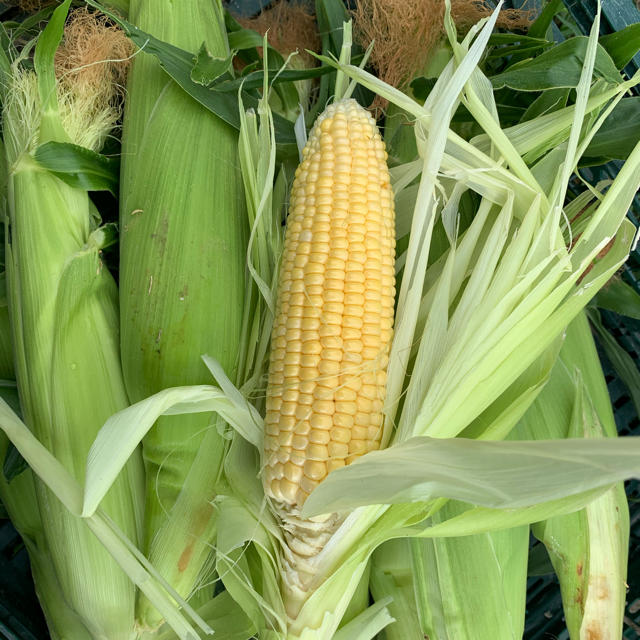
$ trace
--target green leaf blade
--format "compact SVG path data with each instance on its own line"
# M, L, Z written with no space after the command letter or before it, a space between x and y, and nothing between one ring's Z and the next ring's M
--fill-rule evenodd
M513 66L506 71L490 78L495 89L507 87L521 91L538 91L559 88L572 88L577 87L580 80L580 76L587 49L588 37L582 36L571 39L559 44L536 57ZM620 83L620 75L614 62L604 48L598 44L595 66L595 75L604 79L609 83L616 84Z
M35 159L43 167L72 187L92 191L107 191L116 197L118 192L120 164L119 159L107 157L83 147L70 143L50 141L38 147L35 152Z
M640 477L640 437L628 437L623 439L501 442L489 442L460 439L437 439L418 437L382 451L371 452L350 466L334 471L307 499L303 512L307 516L353 508L369 504L388 504L427 500L437 497L447 497L487 507L508 509L529 506L600 488L631 477Z

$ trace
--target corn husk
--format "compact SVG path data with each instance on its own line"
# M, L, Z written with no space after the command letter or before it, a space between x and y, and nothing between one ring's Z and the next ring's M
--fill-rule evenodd
M8 172L8 206L9 228L6 249L8 296L18 384L25 421L40 441L78 481L83 481L87 454L97 431L110 415L128 405L120 364L116 284L101 260L102 231L94 226L94 210L85 191L70 186L37 164L33 154L38 145L48 142L76 142L98 150L118 115L108 95L93 90L93 76L67 76L64 82L55 79L54 60L69 6L67 1L55 13L36 45L35 74L5 60L3 128ZM68 512L43 482L34 482L46 546L37 544L38 552L48 554L66 602L92 637L129 638L133 630L134 585L84 524ZM102 503L105 510L131 540L137 541L140 530L141 462L135 454ZM60 629L60 637L69 637L70 629ZM48 578L49 567L41 571Z
M545 545L560 582L564 612L570 636L577 639L596 637L616 639L622 635L628 553L629 521L628 505L623 485L619 483L581 510L537 523L532 530ZM568 328L558 363L546 388L524 417L518 428L518 434L524 438L615 437L617 432L610 400L593 339L585 314L581 314Z
M9 315L6 291L6 279L4 253L4 244L6 212L7 185L8 177L6 167L6 158L3 147L0 151L0 273L0 380L14 380L13 350L10 335Z
M80 640L90 640L90 634L77 615L66 603L51 560L45 538L37 500L34 477L30 469L23 469L8 479L6 473L6 462L9 449L9 441L4 433L0 431L0 460L3 464L0 473L0 502L6 511L13 525L19 533L27 550L37 596L44 613L51 636L56 640L71 632ZM19 411L19 400L17 395L11 338L11 330L6 297L3 299L0 291L0 355L2 359L2 368L0 368L0 396L15 409ZM0 142L0 182L2 186L2 204L0 208L0 215L4 218L6 214L6 188L8 179L4 149ZM4 223L0 228L1 245L0 255L4 256ZM4 271L0 275L4 284Z
M167 76L154 58L143 53L136 56L129 80L123 132L123 153L120 207L122 359L128 393L135 401L171 385L208 383L212 379L200 357L205 353L215 357L234 380L243 311L246 226L237 155L237 132L199 105ZM144 551L160 572L182 595L191 596L199 580L211 579L210 554L215 512L210 502L215 496L226 440L217 432L223 425L210 414L162 418L142 443L147 479ZM138 0L130 3L130 22L169 43L196 52L204 41L211 55L225 55L228 50L219 1L189 0L181 2ZM154 610L142 599L138 613L141 625L152 627L161 622Z

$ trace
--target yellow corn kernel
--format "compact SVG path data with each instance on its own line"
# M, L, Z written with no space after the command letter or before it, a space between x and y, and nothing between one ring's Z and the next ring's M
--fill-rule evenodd
M395 292L394 279L395 236L393 202L384 144L370 114L351 99L332 104L318 119L309 138L293 184L273 333L267 403L264 483L266 494L288 507L300 507L310 492L333 470L380 446L382 426L379 398L384 398ZM308 398L303 407L299 397L277 382L283 370L288 384L303 385ZM305 418L302 423L291 425L292 416Z

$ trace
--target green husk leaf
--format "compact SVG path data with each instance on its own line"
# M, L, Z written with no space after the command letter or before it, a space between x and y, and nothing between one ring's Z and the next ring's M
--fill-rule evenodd
M531 35L531 28L533 28L533 23L527 35L516 33L502 33L500 32L492 34L489 41L489 45L508 45L516 43L523 44L527 44L531 46L537 45L542 47L552 45L545 37L536 37Z
M425 636L446 640L473 637L478 628L495 640L511 640L523 636L526 593L526 573L529 536L529 529L525 524L515 528L505 529L470 536L414 539L410 541L415 579L414 593L422 621L421 630ZM434 524L448 520L466 509L465 505L450 501L433 518Z
M640 23L626 25L627 26L612 33L601 36L599 42L608 52L618 69L623 69L633 58L640 49Z
M560 143L568 138L575 115L576 105L571 105L555 112L549 113L537 119L522 122L516 125L506 128L504 132L520 154L531 164L550 150L556 148ZM587 114L598 111L613 99L621 95L640 82L640 74L636 74L632 79L616 86L603 90L594 91L588 101L586 110ZM486 135L476 136L472 141L477 148L487 153L491 147L491 138Z
M46 27L40 35L35 49L34 66L38 80L38 86L42 108L39 139L41 143L52 141L63 142L68 142L68 137L61 124L58 112L58 104L54 61L56 52L63 36L64 26L71 4L71 0L66 0L56 8Z
M227 590L260 630L267 628L283 630L286 629L284 609L278 586L279 566L272 539L261 525L259 514L253 514L231 495L217 498L217 504L220 511L220 519L216 544L217 548L217 570Z
M231 424L249 440L259 443L262 435L258 430L253 415L244 408L239 408L218 388L205 385L166 389L115 414L108 420L98 434L90 450L87 461L85 489L82 513L83 517L87 517L94 513L99 504L135 449L160 416L216 412Z
M483 507L472 507L457 516L434 525L426 523L416 526L408 527L403 533L410 535L438 538L438 537L463 536L500 530L538 522L553 517L577 511L593 500L607 492L607 488L598 489L535 505L516 509L494 509Z
M233 599L227 591L223 591L207 602L198 609L198 613L213 630L216 640L249 640L255 635L256 629L254 624L237 602ZM157 633L156 640L176 640L177 636L171 629L161 630Z
M414 569L410 549L411 539L395 539L384 543L373 554L371 559L370 588L373 598L377 602L390 596L391 601L387 606L394 621L386 627L382 635L385 640L424 640L416 607L414 589Z
M562 341L559 339L537 360L493 403L484 411L461 433L461 437L488 440L501 440L507 437L518 421L538 396L548 382L552 369L557 357Z
M18 23L15 23L15 28L11 29L12 25L5 22L4 25L5 29L10 30L11 39L15 41L26 36L35 35L40 31L41 24L51 16L56 7L54 6L46 6L34 14L28 16L23 20Z
M372 504L393 504L403 502L426 501L435 497L447 497L487 507L508 509L529 506L600 488L624 479L640 476L640 437L628 437L623 440L588 441L577 439L558 441L494 442L416 437L382 451L371 452L349 466L335 471L313 491L305 503L302 515L306 517Z
M550 2L546 3L540 14L528 30L528 34L530 37L541 38L545 38L555 15L562 9L563 5L562 0L550 0Z
M386 627L395 621L388 610L388 606L391 602L391 598L384 598L369 607L355 618L339 629L333 636L333 640L370 640L374 638Z
M605 309L630 318L640 320L640 295L633 287L628 284L619 276L614 276L598 293L594 298L593 303L598 308Z
M571 90L564 88L558 89L550 89L545 91L533 102L528 106L521 120L522 122L527 121L539 116L549 113L565 107Z
M588 315L590 320L598 335L607 357L610 361L619 377L628 389L630 393L636 412L640 415L640 372L636 363L626 350L622 347L605 327L602 323L599 313L594 309L590 309Z
M115 9L118 13L124 17L128 17L127 16L129 12L129 8L132 0L106 0L106 4L111 8Z
M263 84L264 72L260 70L249 73L247 75L231 80L222 80L214 85L217 92L227 92L236 91L241 87L246 90L261 88ZM329 66L322 66L311 69L286 69L279 72L277 76L273 78L272 85L275 86L284 83L315 78L331 73L334 70Z
M42 478L47 478L47 482L60 500L71 513L79 514L82 501L82 491L61 464L50 454L27 428L12 410L6 402L0 398L0 427L18 450L28 462L32 470Z
M559 44L531 60L525 61L512 66L505 72L495 75L490 78L495 89L506 87L521 91L537 91L561 88L572 88L578 85L587 49L589 38L585 36L580 36L568 40ZM617 67L607 52L602 46L598 46L594 71L596 76L604 79L611 84L618 84L621 79Z
M229 46L231 49L242 50L257 48L263 46L263 36L253 30L242 28L238 23L234 23L239 26L237 29L229 32L228 37ZM226 18L230 17L227 14Z
M195 57L195 61L191 73L191 79L196 83L208 87L224 74L228 72L232 69L232 63L235 52L231 51L229 55L225 57L214 56L209 52L204 42Z
M71 143L50 141L38 147L35 152L34 157L41 166L72 187L89 191L108 191L117 198L119 180L120 162L118 158L110 158L86 148Z
M401 391L402 382L408 366L411 345L414 339L428 255L424 248L429 246L437 213L435 193L437 172L445 152L447 137L447 125L450 121L461 91L475 68L498 16L495 12L491 19L487 21L481 33L470 48L468 56L450 76L443 74L430 95L428 107L433 109L433 119L441 125L429 135L423 154L423 175L416 200L407 255L407 265L399 291L394 340L392 345L388 370L389 382L387 390L388 409L386 410L383 443L387 443ZM353 67L340 65L346 74ZM364 71L356 70L357 75L369 77Z
M263 445L263 422L259 413L236 388L226 374L223 368L217 360L209 356L203 356L203 360L228 400L233 403L234 408L237 412L237 417L232 418L231 422L239 433L259 450L261 450Z
M589 157L615 159L626 159L632 151L640 136L640 96L632 96L622 99L605 121L603 125L593 138L586 150L585 155Z
M569 181L572 173L581 155L578 151L578 146L580 142L580 136L585 119L593 76L596 71L598 47L597 40L600 23L600 12L599 7L586 44L584 55L584 62L581 69L579 81L576 88L576 96L575 111L568 139L565 159L559 169L557 180L553 185L550 199L554 208L552 214L556 220L560 217L560 212L565 200ZM588 142L582 140L582 146Z
M342 46L342 29L343 25L349 18L343 3L338 0L316 0L315 7L319 30L320 34L326 34L330 40L331 45L329 51L337 57L339 56Z

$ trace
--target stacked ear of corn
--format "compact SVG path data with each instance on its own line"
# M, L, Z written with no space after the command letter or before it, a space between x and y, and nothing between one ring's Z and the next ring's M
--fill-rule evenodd
M88 450L104 420L128 404L120 363L116 284L101 260L102 231L95 227L95 212L85 191L68 185L38 164L33 155L37 146L49 142L73 142L97 151L118 118L116 82L120 76L113 64L96 63L107 58L117 58L122 37L96 17L82 11L68 24L62 46L58 48L70 2L66 1L53 15L36 46L33 72L18 62L3 64L3 131L8 171L8 230L6 241L8 296L18 384L24 419L36 436L79 482L83 481ZM78 615L74 628L83 627L90 636L129 639L134 622L134 585L80 519L70 514L49 489L36 480L36 491L44 536L66 604ZM133 542L139 539L141 521L142 471L139 457L134 455L105 498L103 509ZM104 43L116 46L105 52Z
M135 59L129 79L124 124L121 187L121 281L122 362L128 391L134 402L171 385L210 383L211 377L200 357L205 353L215 357L233 380L239 346L243 307L246 246L246 217L238 163L237 132L197 103L166 75L154 58L142 52ZM211 505L226 445L217 419L207 413L161 418L142 443L147 477L144 550L155 567L184 597L191 594L200 574L206 575L215 515ZM133 0L130 4L130 21L161 39L189 51L196 51L204 41L212 55L227 55L228 49L219 1L201 0ZM160 621L154 609L143 599L137 616L143 626L154 626Z
M314 217L324 204L329 222L334 210L342 214L336 174L324 174L320 165L334 166L344 159L353 173L350 150L336 152L339 142L318 142L325 121L317 124L308 144L320 148L314 167L306 152L294 186L274 324L264 444L264 487L283 523L283 593L287 614L287 637L331 637L346 609L334 592L353 593L371 551L396 526L395 535L412 535L399 522L421 522L412 530L419 536L433 529L455 531L457 518L477 526L459 524L460 536L495 528L519 525L517 532L486 537L488 550L495 543L518 550L509 594L514 624L501 626L502 637L517 635L522 629L526 564L527 513L498 515L463 508L464 513L417 504L412 515L404 500L427 500L437 490L439 470L424 471L424 485L399 489L392 478L396 464L404 459L409 468L412 447L432 447L430 438L505 438L548 378L556 338L584 304L595 286L593 262L613 235L621 253L595 265L609 275L626 257L634 233L612 207L614 202L628 202L637 183L639 147L589 222L589 233L568 249L561 232L562 206L569 176L583 150L576 141L586 113L597 109L595 98L588 102L597 31L596 24L580 86L578 106L553 116L558 135L569 138L567 146L546 160L554 167L551 178L543 173L549 166L530 168L525 147L535 148L553 140L548 131L534 141L507 136L499 127L487 81L471 60L479 57L490 23L476 40L451 38L457 62L450 62L424 108L353 66L338 63L339 69L407 109L416 119L417 143L421 158L395 172L399 182L409 185L421 172L398 306L399 327L391 357L387 416L399 415L391 449L358 459L349 449L337 449L332 435L343 430L334 421L358 415L357 395L343 402L357 404L352 413L342 410L334 394L349 386L343 367L348 363L341 344L322 344L323 326L336 325L327 338L358 339L342 334L346 292L327 283L336 276L332 250L324 256L321 225L314 231ZM461 98L488 133L469 145L443 128ZM474 191L479 197L473 231L459 233L457 212L461 191ZM441 214L450 247L439 261L428 263L433 227ZM298 199L309 209L308 235L297 215ZM494 565L497 580L510 560L507 552ZM456 540L437 545L443 554L455 552ZM327 295L336 291L336 309L328 309ZM379 447L374 438L359 454ZM422 474L421 460L416 456L414 471ZM448 626L459 631L464 627L459 619ZM473 548L468 539L460 540L459 548ZM431 619L422 631L439 629ZM386 472L376 461L390 460ZM335 517L303 518L333 512ZM361 491L367 496L360 501L353 497ZM351 477L353 494L345 487ZM433 522L444 517L444 528ZM425 467L435 463L425 455ZM442 613L434 605L433 618ZM578 280L588 272L588 282Z

